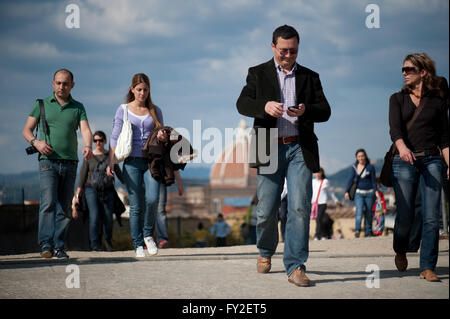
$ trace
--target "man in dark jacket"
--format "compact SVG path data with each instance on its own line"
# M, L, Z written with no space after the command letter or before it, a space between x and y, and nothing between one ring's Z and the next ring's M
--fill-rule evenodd
M314 122L324 122L329 119L331 112L330 107L323 92L318 74L296 63L299 41L299 36L295 28L285 25L274 30L271 46L275 57L269 61L249 69L245 85L237 102L237 110L243 115L254 118L253 133L250 149L250 166L258 168L258 184L257 195L260 200L257 206L257 245L260 255L257 262L257 272L268 273L271 267L271 257L275 252L278 242L277 214L285 176L288 189L288 216L285 239L284 260L288 281L298 286L310 286L310 281L306 275L305 263L309 252L309 231L312 189L312 173L320 170L317 138L314 132Z

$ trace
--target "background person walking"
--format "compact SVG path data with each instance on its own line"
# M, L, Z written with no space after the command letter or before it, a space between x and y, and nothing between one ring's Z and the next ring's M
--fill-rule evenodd
M225 222L222 214L218 214L216 222L213 225L210 232L212 236L216 236L216 243L217 247L222 247L226 246L226 239L227 235L231 233L231 228L227 222Z
M384 228L384 221L387 210L386 209L386 203L385 199L384 194L380 189L381 187L381 183L378 177L376 180L377 185L376 198L372 209L373 213L374 222L373 233L374 236L381 236L383 232Z
M340 204L340 203L334 193L330 188L329 180L327 179L323 168L321 167L318 173L314 173L314 178L312 182L313 187L312 204L317 201L317 208L316 229L314 239L318 240L325 239L331 239L333 233L332 229L333 221L326 212L328 198L328 194L336 204Z
M84 160L80 171L80 175L78 185L75 196L75 203L79 204L79 199L83 192L86 199L87 207L89 211L89 230L90 246L93 251L101 251L101 234L104 234L105 243L107 251L112 251L113 220L114 200L115 191L114 184L114 178L107 175L106 168L108 164L109 151L104 148L107 141L106 134L102 131L95 131L93 139L95 146L93 153L93 158L89 160ZM114 170L121 183L125 184L119 165L115 163Z
M206 247L206 246L208 243L208 233L206 229L204 227L203 223L199 222L197 228L194 233L194 236L196 240L196 245L199 249L200 248Z
M375 168L371 163L364 149L358 149L355 154L356 160L351 169L351 172L347 183L345 197L346 201L350 199L349 192L352 185L355 180L358 180L354 197L354 201L356 210L355 223L355 228L354 233L356 238L360 237L362 218L364 215L364 229L365 237L372 237L372 228L373 214L372 209L375 199L375 191L377 190L376 181L376 175Z

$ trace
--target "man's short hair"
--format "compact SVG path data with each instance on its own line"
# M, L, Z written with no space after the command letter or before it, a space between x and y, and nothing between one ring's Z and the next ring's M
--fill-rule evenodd
M278 38L280 37L283 39L290 39L294 37L296 37L299 44L300 40L299 35L297 31L292 27L287 25L285 25L278 27L273 33L273 37L272 42L275 46L277 43Z
M54 73L53 81L55 78L56 74L60 72L64 72L68 74L69 74L70 77L72 82L73 82L74 76L73 78L73 73L67 69L63 68L58 70Z

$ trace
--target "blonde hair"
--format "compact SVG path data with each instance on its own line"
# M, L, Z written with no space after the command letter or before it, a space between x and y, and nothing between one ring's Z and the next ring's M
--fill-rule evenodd
M142 83L146 84L149 88L150 89L150 81L147 75L143 73L139 73L134 75L132 79L132 83L127 94L125 101L127 103L131 102L135 100L135 96L131 90L136 86L141 83ZM161 127L162 126L157 116L156 111L156 107L152 102L150 90L149 90L149 94L145 102L145 107L148 109L151 116L155 124L155 128Z

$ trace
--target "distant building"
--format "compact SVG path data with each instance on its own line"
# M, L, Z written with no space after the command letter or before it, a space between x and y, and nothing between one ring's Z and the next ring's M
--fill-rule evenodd
M256 192L257 182L257 170L249 167L248 161L249 137L247 130L248 126L243 118L239 124L233 142L226 146L222 152L216 159L214 164L211 168L210 174L209 185L204 186L186 187L184 198L179 198L177 194L168 194L168 201L167 210L170 217L176 211L180 214L180 209L185 209L189 215L196 215L200 217L210 216L214 216L218 213L222 213L226 214L233 211L233 205L224 205L224 201L231 198L240 198L249 204L251 199Z

